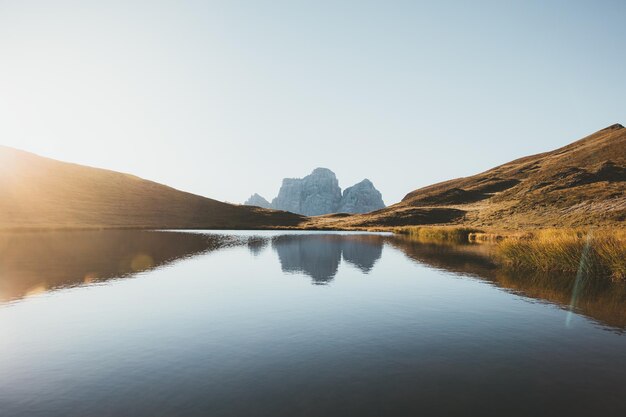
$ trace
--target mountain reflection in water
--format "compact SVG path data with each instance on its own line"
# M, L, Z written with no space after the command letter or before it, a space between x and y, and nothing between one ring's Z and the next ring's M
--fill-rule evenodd
M356 267L364 273L368 273L381 256L385 237L380 235L351 235L324 234L320 235L285 235L274 237L271 241L272 247L276 252L280 261L283 272L301 272L311 277L315 284L324 284L330 282L337 273L341 259Z
M233 234L208 232L132 231L111 231L50 232L42 233L12 233L0 234L0 302L5 302L52 290L96 283L118 278L127 278L139 273L163 267L175 261L228 247L246 245L251 255L256 257L269 248L275 252L283 272L304 274L312 278L313 284L330 284L338 273L342 260L365 274L369 273L381 258L384 247L399 251L417 263L458 275L481 279L506 290L530 298L548 302L584 315L604 325L620 331L626 329L626 289L624 285L587 277L575 304L570 306L575 277L551 274L522 274L503 270L494 263L491 256L492 247L488 245L442 245L421 243L404 237L378 234L302 233L266 234L251 232Z

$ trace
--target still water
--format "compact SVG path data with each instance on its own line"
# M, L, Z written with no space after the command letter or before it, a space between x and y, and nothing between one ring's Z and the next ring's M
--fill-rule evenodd
M353 416L477 415L520 416L626 416L626 292L621 286L586 282L575 287L571 277L514 276L492 265L485 246L443 246L423 244L384 234L276 232L223 232L105 231L0 234L0 415L4 417L175 416Z

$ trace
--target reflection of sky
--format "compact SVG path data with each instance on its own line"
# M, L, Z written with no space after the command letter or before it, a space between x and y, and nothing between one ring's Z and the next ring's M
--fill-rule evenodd
M497 409L512 391L523 407L545 387L532 381L549 382L552 399L569 396L580 387L580 378L567 378L568 373L585 373L586 400L601 387L611 396L626 375L626 369L617 365L626 347L626 338L600 329L582 317L575 315L571 328L564 328L565 312L553 306L531 302L482 282L414 264L401 251L385 245L381 257L366 277L359 268L339 266L333 285L318 286L284 273L275 252L267 249L253 256L244 245L208 253L108 285L95 285L44 294L0 307L0 406L10 415L19 417L20 401L30 404L29 411L46 410L51 415L84 416L104 405L118 416L131 407L151 415L183 410L192 403L198 409L216 411L212 407L248 407L278 413L274 408L279 402L283 410L305 403L331 410L338 405L333 396L316 396L324 391L359 399L353 406L371 407L374 400L394 397L400 386L410 386L414 394L394 398L406 407L421 398L421 406L428 409L440 388L463 403L469 398L489 400ZM255 415L250 408L241 410L241 415ZM593 367L588 359L589 352L595 352ZM369 387L376 387L377 396L371 397Z

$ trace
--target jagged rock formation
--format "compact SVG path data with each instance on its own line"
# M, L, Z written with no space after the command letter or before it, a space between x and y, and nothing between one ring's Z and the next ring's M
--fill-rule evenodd
M298 212L302 212L301 206L302 192L302 183L303 179L284 178L278 196L272 200L271 207L295 213Z
M268 201L263 197L256 193L249 198L244 203L244 205L255 206L263 208L270 208L271 206L270 202Z
M332 171L326 168L316 168L311 174L301 178L285 178L283 182L277 197L273 199L271 204L256 193L244 204L271 208L309 216L314 216L340 212L353 213L365 213L385 207L381 194L370 181L366 179L355 185L346 189L342 195L336 176ZM260 205L265 203L269 206Z
M288 211L309 216L321 215L336 212L341 202L341 191L336 176L331 170L324 168L316 168L312 173L301 179L292 179L288 178L284 179L278 195L272 202L272 208Z
M343 194L338 211L344 213L365 213L385 208L385 205L382 199L382 194L376 189L371 181L367 179L365 179L351 187L346 188L343 192Z

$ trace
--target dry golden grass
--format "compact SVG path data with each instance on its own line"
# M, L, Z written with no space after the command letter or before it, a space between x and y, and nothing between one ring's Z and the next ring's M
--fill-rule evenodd
M510 269L519 270L576 274L581 273L591 276L609 278L616 281L626 280L626 228L582 229L561 228L509 231L483 231L467 227L434 227L421 226L396 228L395 232L424 243L482 243L495 244L494 257L497 262Z
M547 229L533 232L525 236L506 239L499 243L497 254L503 264L516 269L536 270L548 272L582 273L609 277L614 280L626 280L626 229L585 230L567 229Z
M410 226L396 229L397 233L406 235L417 240L428 242L443 242L464 243L468 243L472 234L480 233L482 230L465 227L438 227L416 226Z

